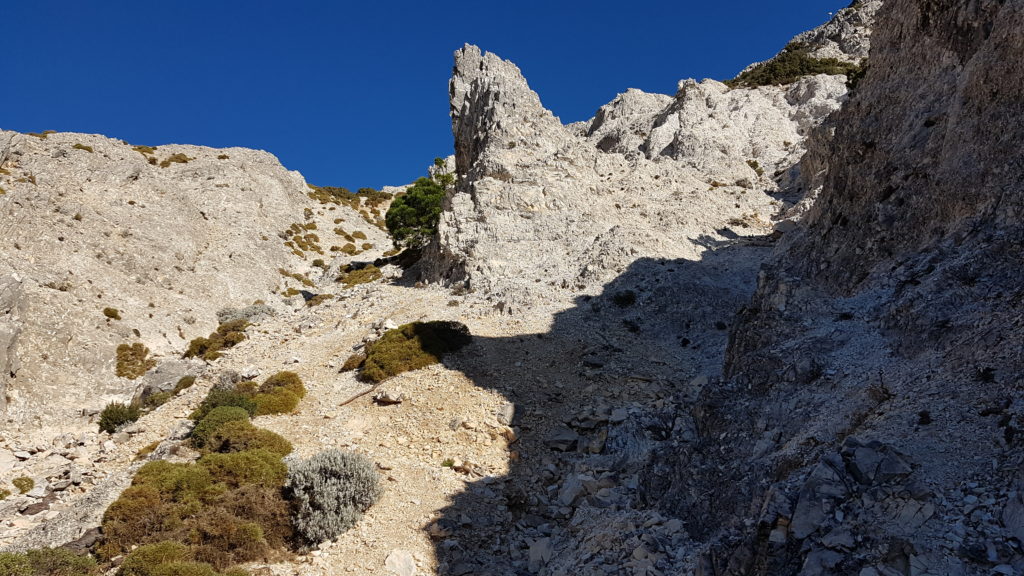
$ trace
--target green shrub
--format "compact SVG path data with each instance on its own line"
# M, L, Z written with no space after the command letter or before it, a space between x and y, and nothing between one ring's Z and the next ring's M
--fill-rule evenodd
M239 318L221 324L216 331L210 334L208 338L199 337L191 341L183 356L184 358L198 357L208 361L216 360L221 356L221 352L234 346L246 339L244 331L249 324L248 320Z
M209 454L196 463L183 464L158 461L148 463L139 470L130 487L104 513L102 528L105 540L96 551L105 559L127 552L134 546L173 542L143 551L133 570L148 570L147 574L157 574L158 561L165 563L196 561L206 563L217 571L242 562L270 559L271 550L284 548L293 538L288 505L281 488L288 471L279 456L262 450L228 454ZM181 546L187 547L187 555L181 555Z
M363 352L358 352L348 357L339 371L344 372L355 370L361 367L368 356Z
M314 307L319 305L330 300L334 297L332 294L317 294L311 298L306 301L306 307Z
M848 63L832 58L819 59L810 55L810 49L802 43L795 42L787 45L781 53L772 59L758 64L734 78L725 82L730 88L746 87L750 88L768 85L783 85L790 84L806 76L819 74L838 75L855 75L860 68L857 64Z
M471 337L465 325L457 322L432 321L406 324L385 332L380 339L367 345L366 350L367 357L363 364L360 374L361 379L377 383L403 372L421 368L439 362L444 354L460 349L471 341Z
M291 452L293 448L290 442L281 436L271 431L257 427L247 420L236 420L223 423L209 434L204 447L206 451L223 453L238 452L250 450L264 450L283 457Z
M122 320L119 312L116 308L108 307L103 309L102 313L106 318L116 320Z
M0 575L7 576L98 576L99 572L96 561L87 556L79 556L68 550L61 548L31 549L24 553L0 553Z
M209 564L201 562L186 562L172 562L159 565L154 567L150 573L150 576L220 576L213 566Z
M116 350L116 376L131 379L135 379L143 375L150 369L156 366L156 360L148 358L149 352L148 348L140 343L134 343L130 345L126 344L119 345Z
M224 160L226 160L230 158L229 155L225 154L219 154L217 157L217 159Z
M146 396L142 403L141 408L146 411L151 411L161 406L171 399L174 395L174 391L160 391Z
M356 239L366 240L367 238L366 234L364 232L360 231L357 230L351 234L352 237Z
M133 146L133 150L139 152L145 156L154 154L157 148L148 146L141 145Z
M256 410L256 404L253 400L251 394L234 389L230 389L212 388L204 399L196 409L190 416L191 420L199 421L206 417L211 411L219 407L238 407L243 409L251 416L255 414Z
M299 396L288 390L284 389L278 389L271 392L257 394L252 398L256 404L256 416L261 415L282 414L294 412L300 400Z
M382 273L379 268L371 264L361 268L356 268L351 265L347 265L341 269L340 274L335 281L342 283L348 288L361 284L372 282L382 278Z
M140 417L140 411L138 407L134 405L128 405L121 403L109 403L103 410L100 415L99 426L100 431L111 433L116 432L118 428L135 421Z
M174 394L177 394L191 387L195 383L196 377L191 375L180 378L177 382L173 391Z
M0 553L0 574L7 576L35 576L34 571L26 555L14 553Z
M280 455L261 449L240 452L222 453L208 453L201 457L197 462L199 466L208 470L213 478L233 488L249 484L259 485L270 488L282 486L287 476L287 467L283 462Z
M11 491L7 489L0 489L0 501L4 500L11 495Z
M421 247L427 244L436 233L446 189L430 178L420 178L401 195L395 197L385 216L386 227L397 245L404 247Z
M182 543L171 541L165 541L157 543L144 545L132 551L124 560L116 576L153 576L153 570L162 564L192 560L191 550Z
M245 409L237 406L219 406L209 411L196 425L191 432L190 439L192 446L200 450L205 447L209 438L216 432L218 428L226 423L234 421L244 421L248 423L250 415Z
M35 484L33 479L29 477L25 476L21 476L12 480L12 484L18 489L19 493L24 494L28 492L34 488Z
M284 389L289 391L301 398L306 395L306 389L299 375L292 371L281 371L268 377L259 388L259 392L272 392L280 389Z
M174 153L159 164L160 168L165 168L169 167L173 163L187 163L194 159L189 157L183 153Z
M329 450L297 464L289 471L287 488L294 505L293 524L298 534L310 543L317 543L333 539L354 525L365 511L378 500L382 492L374 465L369 459L359 454L334 450Z
M150 443L145 446L137 451L135 458L136 461L143 460L153 453L160 444L159 440Z
M93 153L93 148L89 146L78 143L77 143L72 146L72 148L82 150L91 153Z

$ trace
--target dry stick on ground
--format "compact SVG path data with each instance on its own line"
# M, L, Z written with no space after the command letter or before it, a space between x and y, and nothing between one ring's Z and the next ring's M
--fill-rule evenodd
M376 383L368 389L355 395L350 398L339 404L339 407L344 406L369 393L372 392L379 387L382 383Z

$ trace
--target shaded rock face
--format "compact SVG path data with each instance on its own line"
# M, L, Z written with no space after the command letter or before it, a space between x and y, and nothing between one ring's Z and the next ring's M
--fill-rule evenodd
M1017 573L1024 564L1016 535L1020 470L1024 457L1019 432L1022 399L1018 384L1024 365L1020 263L1024 254L1024 168L1019 149L1024 137L1024 35L1024 5L1020 2L937 3L924 0L890 0L878 11L867 74L842 109L809 139L798 186L821 193L797 229L785 236L759 277L759 288L731 335L723 384L709 388L693 410L702 439L656 458L647 477L651 501L684 517L698 518L691 531L712 545L700 564L704 574L956 574Z
M95 135L55 133L43 138L0 130L0 188L0 228L4 257L0 267L0 385L6 384L8 424L29 426L54 425L77 413L100 410L107 401L128 401L139 382L115 376L115 351L118 344L141 342L157 357L179 356L189 339L210 333L217 325L216 311L225 306L245 306L273 291L280 281L279 267L289 267L290 252L276 233L294 222L303 222L304 208L313 205L301 174L284 169L274 156L262 151L170 145L143 153L120 141ZM104 308L115 309L120 319L105 316Z
M458 181L444 208L436 243L427 250L423 272L430 281L467 282L470 288L491 296L498 305L519 306L552 300L563 294L594 292L641 256L695 259L725 228L734 228L727 236L769 233L771 220L782 206L772 195L798 175L794 167L804 153L803 138L842 104L847 90L844 76L809 76L791 85L732 90L716 80L682 81L676 96L649 94L631 89L600 109L591 121L565 126L545 108L515 65L469 45L456 52L450 89ZM859 34L859 27L835 24L839 32L823 32L807 41L816 46L863 46L867 39L836 43L835 39ZM869 20L877 3L867 3L859 19ZM849 8L839 15L851 19Z

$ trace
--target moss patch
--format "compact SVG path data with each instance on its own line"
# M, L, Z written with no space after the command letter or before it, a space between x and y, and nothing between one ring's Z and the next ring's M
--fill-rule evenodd
M93 153L93 148L89 146L78 143L77 143L72 146L72 148L85 151L91 153Z

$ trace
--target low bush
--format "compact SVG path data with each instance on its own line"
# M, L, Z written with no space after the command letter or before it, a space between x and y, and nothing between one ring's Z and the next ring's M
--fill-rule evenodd
M379 476L372 462L364 456L354 453L330 449L293 466L288 475L287 490L294 504L293 523L296 530L305 540L314 544L333 539L354 525L366 510L378 500L382 492L379 483Z
M153 441L137 451L135 458L135 460L142 460L146 459L149 455L153 453L160 444L160 441Z
M0 553L0 573L4 576L98 576L100 572L94 559L87 556L80 556L68 550L61 548L31 549L24 553Z
M4 500L12 494L10 490L3 488L5 489L0 489L0 501Z
M347 265L341 269L340 273L336 280L348 287L352 287L361 284L372 282L382 278L382 271L372 264L361 268L356 268L351 265Z
M262 449L225 453L209 453L201 457L196 464L209 471L212 477L232 488L253 484L270 488L279 487L283 484L287 476L287 467L283 462L280 455Z
M166 541L157 543L144 545L134 550L125 558L116 576L152 576L153 570L163 564L173 563L192 560L191 550L186 546L178 542L170 541Z
M100 415L99 422L99 427L100 431L111 433L115 432L121 427L137 420L140 416L140 411L138 406L119 403L109 403L103 410Z
M256 415L261 415L282 414L294 412L297 407L300 400L299 396L285 389L279 389L272 392L256 394L253 399L256 404Z
M105 317L109 319L118 320L122 320L119 311L115 308L109 307L105 307L102 312Z
M293 448L290 442L281 436L271 431L257 427L247 420L236 420L223 423L206 439L204 449L210 452L226 453L253 450L263 450L283 457L291 452Z
M810 55L810 50L805 44L794 42L786 46L782 52L772 59L758 64L734 78L724 83L732 88L746 87L750 88L768 85L783 85L790 84L806 76L820 74L856 76L861 66L855 64L841 61L834 58L819 59Z
M231 348L246 339L244 332L249 323L246 319L240 318L223 323L212 333L206 338L199 337L192 340L183 355L183 358L198 357L208 361L219 359L223 350Z
M173 391L167 390L169 391L162 391L150 394L143 399L140 407L146 412L154 410L169 401L174 395Z
M177 382L173 391L174 394L177 394L191 387L195 383L196 377L191 375L180 378Z
M247 423L251 414L243 408L236 406L219 406L209 411L196 425L191 432L190 439L192 446L200 450L205 447L209 438L223 425L229 422L236 421L243 421Z
M363 364L367 357L364 352L357 352L349 357L342 366L340 371L343 372L352 371L357 369Z
M285 389L295 394L300 398L304 397L306 393L306 389L299 375L292 371L281 371L268 377L260 387L258 392L272 392L281 389Z
M77 143L72 146L72 148L85 151L91 153L93 153L93 148L89 146L78 143Z
M142 154L145 156L154 154L157 148L158 147L153 147L141 145L133 146L133 150Z
M360 378L366 381L377 383L401 373L421 368L439 362L444 354L458 350L471 341L471 336L466 326L457 322L433 321L406 324L385 332L379 339L366 346L366 358L360 370Z
M116 376L131 379L136 379L144 374L150 369L156 366L156 360L148 357L149 353L149 349L141 343L134 343L130 345L126 344L119 345L116 350Z
M190 414L190 418L195 421L200 421L206 417L211 411L219 407L238 407L243 409L251 416L256 413L257 404L253 401L251 393L243 392L237 389L227 389L213 388L208 393L206 397L194 411Z
M127 552L138 546L131 554L140 554L135 561L125 563L137 574L160 574L154 571L163 564L195 561L208 564L212 570L222 570L238 563L271 559L274 550L284 548L292 538L288 504L283 498L282 487L288 471L280 456L262 449L228 454L206 454L198 462L185 464L156 461L148 463L138 471L131 486L106 510L102 526L104 540L96 551L102 558L109 558Z
M12 480L12 484L18 489L19 493L24 494L28 492L34 488L35 484L33 479L29 477L25 476L21 476Z
M180 163L184 164L189 162L194 159L189 157L183 153L175 153L170 156L164 160L159 163L160 168L165 168L169 167L173 163Z

